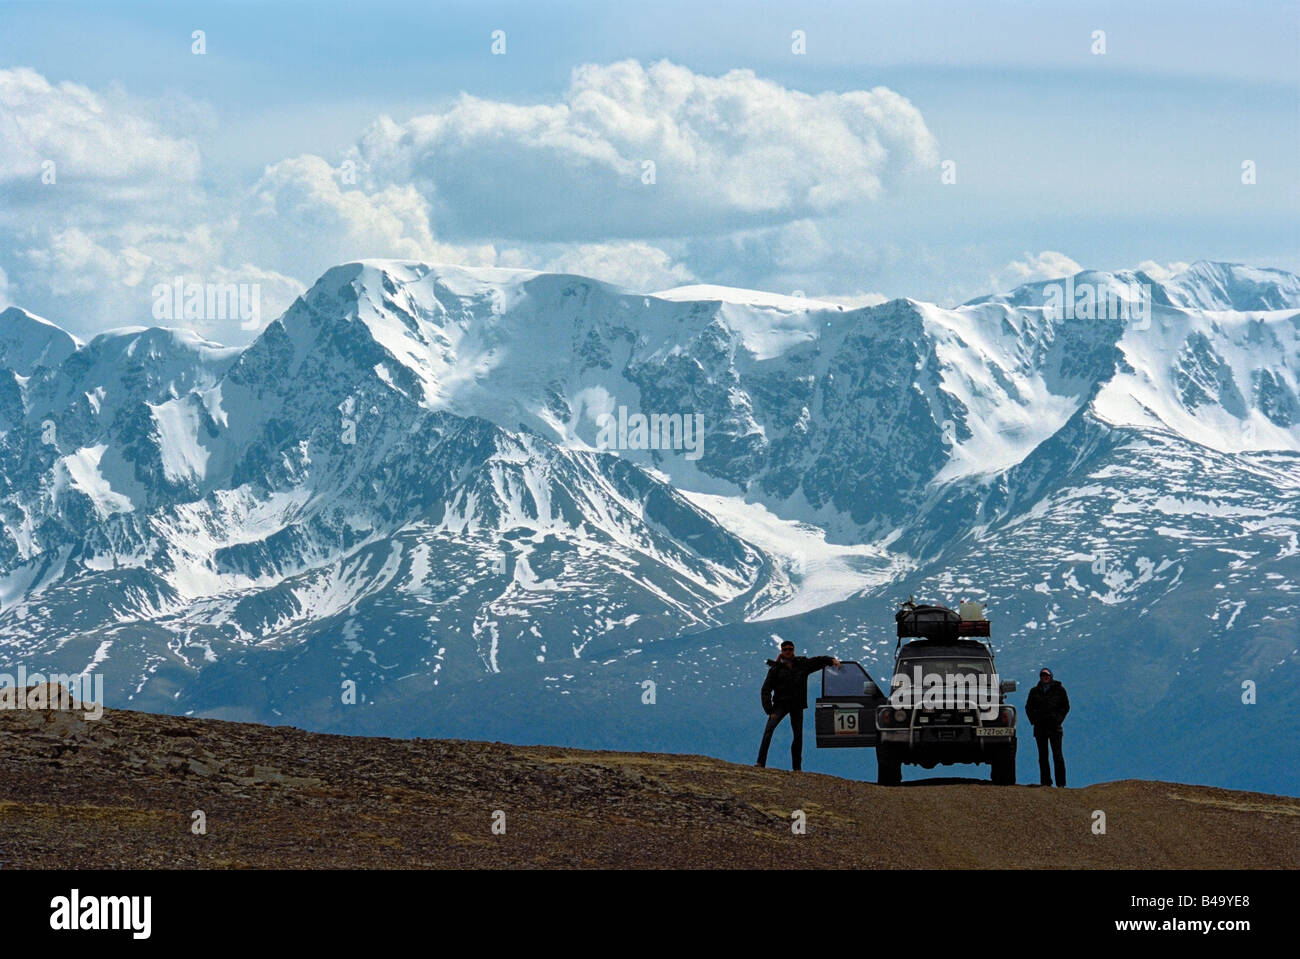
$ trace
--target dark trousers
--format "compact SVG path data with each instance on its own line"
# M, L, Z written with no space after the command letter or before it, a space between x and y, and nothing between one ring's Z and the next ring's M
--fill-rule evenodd
M757 760L757 765L765 766L769 747L774 731L785 716L789 714L793 735L791 748L792 766L793 771L800 771L803 734L803 709L788 710L777 708L768 717Z
M1051 772L1049 768L1048 751L1050 744L1057 787L1066 786L1066 773L1062 750L1063 731L1060 726L1052 730L1033 730L1038 749L1040 776L1040 785L1045 786L1052 786Z

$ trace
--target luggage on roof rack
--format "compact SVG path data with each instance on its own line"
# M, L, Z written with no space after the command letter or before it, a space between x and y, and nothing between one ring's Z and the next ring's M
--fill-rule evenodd
M958 638L961 618L956 611L940 605L918 605L909 601L901 606L896 614L897 636L901 638L914 638L952 640Z
M990 637L990 625L985 613L985 608L982 603L964 600L959 605L960 621L957 632L962 636L969 636Z

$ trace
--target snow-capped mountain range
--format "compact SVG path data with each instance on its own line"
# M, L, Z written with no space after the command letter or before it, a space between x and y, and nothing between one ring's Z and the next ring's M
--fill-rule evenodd
M0 669L103 673L108 705L279 722L331 730L703 752L751 762L763 661L778 635L889 672L893 604L904 597L988 603L1002 673L1026 685L1048 660L1076 703L1066 732L1074 782L1140 775L1300 793L1292 696L1300 685L1300 278L1281 271L1203 262L1161 282L1141 272L1086 272L945 308L904 298L857 310L795 297L703 286L645 294L577 276L370 260L334 267L245 349L225 348L182 330L129 327L84 342L16 307L0 315ZM870 755L810 750L808 767L869 775ZM1021 754L1021 780L1034 779L1029 743Z

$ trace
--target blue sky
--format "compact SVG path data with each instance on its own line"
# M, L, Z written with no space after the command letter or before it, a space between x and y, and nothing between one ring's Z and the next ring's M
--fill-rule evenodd
M1219 259L1298 269L1300 254L1300 3L366 3L50 3L0 3L0 297L82 332L149 321L150 287L175 275L256 281L279 307L339 258L402 256L583 272L648 291L699 281L865 301L898 294L950 303L1076 265L1108 269ZM215 327L204 332L233 343L249 334ZM506 31L506 54L491 54L493 30ZM190 52L194 29L205 31L206 54ZM640 181L644 160L656 162L654 184ZM55 162L56 183L40 182L44 161ZM1242 184L1242 162L1254 162L1256 183ZM805 32L806 54L792 52L793 31ZM956 183L940 182L944 161L955 163ZM1105 31L1105 54L1094 54L1095 31Z

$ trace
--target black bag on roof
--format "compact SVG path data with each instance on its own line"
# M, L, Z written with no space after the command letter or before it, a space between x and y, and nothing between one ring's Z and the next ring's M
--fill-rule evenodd
M918 605L910 602L902 605L896 614L897 636L901 638L917 638L947 640L955 640L958 636L960 616L956 611L940 605Z

